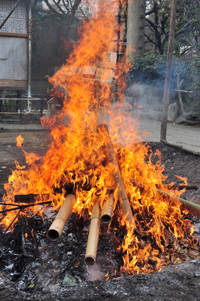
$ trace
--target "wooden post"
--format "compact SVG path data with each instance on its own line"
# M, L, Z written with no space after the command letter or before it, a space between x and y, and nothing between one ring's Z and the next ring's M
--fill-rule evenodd
M171 16L170 23L170 29L168 47L167 63L166 68L166 73L164 90L163 101L163 111L161 123L161 127L160 140L166 140L167 126L168 104L169 106L170 88L171 80L172 62L173 50L174 42L175 26L176 12L177 4L177 0L172 0Z

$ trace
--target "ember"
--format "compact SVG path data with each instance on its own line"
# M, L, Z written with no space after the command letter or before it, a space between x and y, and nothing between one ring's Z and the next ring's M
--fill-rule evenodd
M35 154L26 152L23 147L23 138L19 137L16 144L22 148L28 166L20 166L17 162L17 169L13 171L5 188L7 192L3 197L4 203L2 207L1 224L4 229L12 226L15 232L19 225L16 221L23 222L27 216L43 215L45 208L42 195L48 195L54 210L60 210L55 221L56 225L60 220L59 228L53 223L48 233L51 240L56 240L60 235L63 229L72 209L73 213L80 217L82 224L87 223L89 216L92 216L85 262L90 264L96 262L96 253L99 233L100 211L106 207L111 195L113 196L113 202L110 206L108 218L112 218L111 229L115 234L117 251L123 256L123 260L120 264L121 268L118 272L130 274L141 273L150 273L159 271L167 265L187 258L180 246L186 244L198 248L197 242L192 235L194 231L190 220L186 218L188 211L177 198L186 190L173 189L163 184L166 178L163 174L164 168L161 164L160 154L157 150L158 161L152 165L152 150L149 145L142 143L137 131L137 120L132 120L130 111L124 110L123 87L120 76L116 80L118 87L118 101L115 105L111 104L111 95L110 74L114 74L114 70L105 67L97 72L99 78L92 78L83 76L83 70L85 66L97 67L98 63L105 63L102 57L109 51L114 52L116 47L115 34L116 14L111 10L103 10L103 0L101 9L95 17L83 25L82 32L82 38L67 62L50 80L55 87L59 86L67 92L60 115L53 115L50 120L43 118L42 123L50 129L51 135L49 149L43 158ZM2 212L7 205L14 204L14 198L18 195L37 195L35 204L20 205L14 210L7 212ZM63 216L62 211L70 197L72 199L67 214ZM182 179L184 186L188 180ZM26 240L23 233L23 245ZM79 266L78 262L74 262L74 266ZM118 274L113 270L113 277ZM143 185L135 185L136 181ZM153 189L144 189L149 186ZM93 239L91 248L90 239ZM68 119L66 126L66 115Z

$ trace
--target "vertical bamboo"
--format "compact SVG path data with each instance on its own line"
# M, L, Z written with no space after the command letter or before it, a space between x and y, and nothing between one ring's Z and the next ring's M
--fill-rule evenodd
M114 198L113 194L110 194L108 199L104 204L101 215L101 222L105 224L107 224L111 222L112 215L113 211L114 202Z
M71 194L69 194L66 198L61 207L54 221L48 231L48 238L53 241L54 241L58 240L71 213L75 200L75 196Z
M100 219L100 211L99 204L97 201L93 208L92 215L90 225L90 229L88 239L85 257L85 263L88 265L93 265L96 261L96 256L98 244L99 237Z
M108 128L106 124L102 124L97 126L97 130L99 134L103 136L104 142L104 150L106 154L107 160L108 162L113 163L116 168L115 167L115 172L113 172L113 177L117 188L118 185L119 187L119 198L122 209L127 221L128 221L133 225L134 225L134 221L131 208L127 196L122 178L119 169L117 161L116 161L113 147L109 133Z

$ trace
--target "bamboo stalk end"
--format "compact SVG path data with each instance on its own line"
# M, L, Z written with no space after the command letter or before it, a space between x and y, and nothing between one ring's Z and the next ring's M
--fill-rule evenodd
M108 214L103 214L105 215L101 216L101 222L104 224L109 224L111 221L111 216Z
M65 226L65 221L61 220L63 219L57 218L59 219L55 219L48 231L47 237L52 241L57 241L59 238Z
M48 231L48 238L52 241L57 241L60 235L59 234L57 230L51 229Z
M93 256L89 256L89 254L86 258L85 256L85 264L89 266L95 265L93 264L96 262L96 258Z

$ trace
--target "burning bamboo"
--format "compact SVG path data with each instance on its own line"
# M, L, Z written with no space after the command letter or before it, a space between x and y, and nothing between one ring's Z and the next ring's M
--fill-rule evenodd
M153 190L163 195L165 195L170 198L174 199L181 202L182 203L184 203L187 209L190 213L199 217L200 217L200 206L189 201L180 197L173 195L161 190L150 186L142 183L140 183L134 180L132 180L132 183L140 187L150 189L148 190Z
M169 184L168 187L169 188L173 188L184 189L185 188L187 190L197 190L198 188L198 187L196 184L186 185L183 184L182 186L181 184L179 185L173 184L175 185L170 186Z
M28 194L24 195L15 195L15 203L31 203L37 200L38 197L42 198L41 199L45 198L45 199L49 198L50 194Z
M110 194L108 199L104 204L101 215L101 222L105 224L107 224L111 222L112 215L113 211L114 202L114 198L113 194Z
M96 261L96 256L98 244L99 237L100 219L100 211L99 204L97 201L93 208L92 215L90 225L90 229L88 239L85 257L85 263L88 265L93 265Z
M71 194L69 194L66 198L61 207L54 221L48 231L48 237L51 241L55 241L58 240L70 215L75 201L75 196Z
M103 136L104 140L104 148L106 156L108 162L113 163L115 167L115 172L113 172L113 175L116 187L119 186L119 198L121 206L127 221L128 221L133 225L134 225L134 221L130 204L127 196L122 178L119 169L117 161L116 161L113 147L109 133L107 125L103 124L101 124L97 126L97 130L99 134Z

